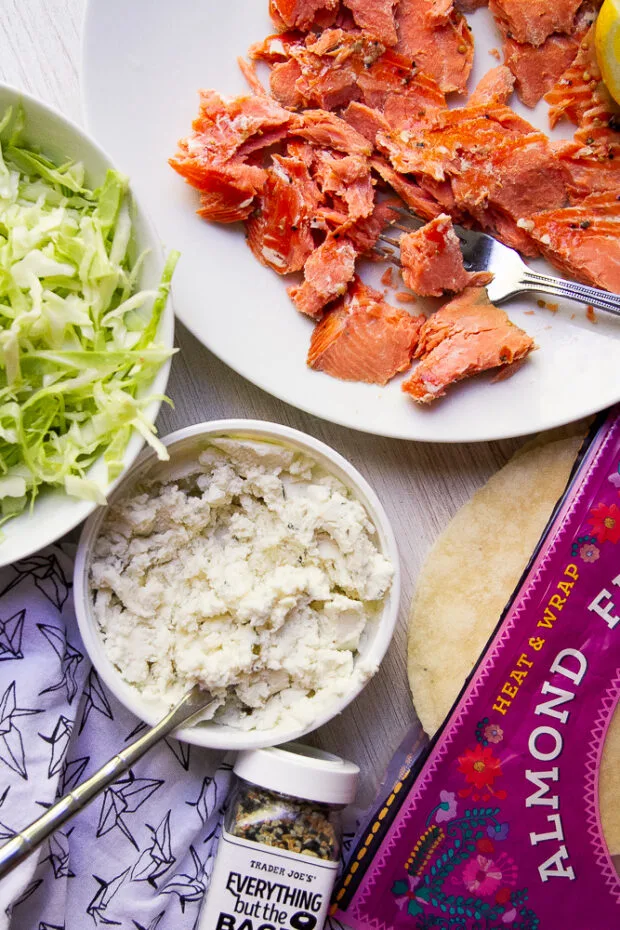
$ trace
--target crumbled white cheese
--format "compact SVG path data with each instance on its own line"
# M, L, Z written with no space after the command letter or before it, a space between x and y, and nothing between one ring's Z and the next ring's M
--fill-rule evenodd
M339 481L306 456L280 444L215 438L194 461L161 466L158 476L140 484L110 509L94 548L90 579L94 613L108 656L125 679L150 701L172 705L197 682L226 700L215 719L243 729L306 726L375 670L359 658L359 649L391 585L393 566L379 551L373 526L364 508Z

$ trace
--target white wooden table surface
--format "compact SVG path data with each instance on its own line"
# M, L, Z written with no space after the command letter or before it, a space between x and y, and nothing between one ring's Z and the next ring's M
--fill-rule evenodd
M358 762L364 771L360 802L369 801L384 768L414 717L406 676L406 632L408 609L417 573L432 542L456 510L522 443L522 439L485 444L452 445L424 444L380 438L351 431L304 414L264 393L226 367L179 324L176 340L181 351L174 361L168 392L175 404L175 410L163 409L158 425L162 434L191 423L224 417L246 416L280 422L305 431L325 441L353 462L375 488L391 519L400 546L403 584L400 617L395 638L379 673L348 711L312 736L314 743ZM0 0L0 80L25 90L55 106L75 122L82 123L80 87L81 31L86 0Z

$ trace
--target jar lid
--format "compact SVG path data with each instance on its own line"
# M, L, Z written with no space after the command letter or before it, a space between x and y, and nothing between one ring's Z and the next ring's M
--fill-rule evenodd
M240 751L234 766L234 772L243 779L267 789L307 800L344 806L352 802L355 797L360 770L358 766L337 756L304 744L292 742L279 747Z

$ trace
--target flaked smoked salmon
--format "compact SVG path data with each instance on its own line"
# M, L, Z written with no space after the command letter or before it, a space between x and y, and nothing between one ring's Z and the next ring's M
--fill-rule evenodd
M467 80L473 63L474 41L465 19L457 10L452 10L445 22L432 21L433 0L400 0L396 17L399 39L396 50L415 63L419 69L434 79L444 93L456 92L465 93Z
M316 319L320 317L325 306L336 298L344 294L348 284L354 277L356 255L356 250L352 242L343 237L337 238L331 235L309 256L304 268L304 282L299 286L291 287L288 292L293 302L301 312Z
M601 79L594 48L594 27L592 26L583 38L576 56L554 85L545 95L545 99L549 106L549 118L551 127L554 127L559 120L565 118L576 124L580 123L585 112L592 107L593 95Z
M305 30L311 28L318 14L324 11L335 11L339 5L339 0L269 0L269 9L271 17L277 29L298 29Z
M502 105L506 104L513 90L515 83L515 78L509 68L504 65L499 65L486 73L477 84L468 101L468 106L489 105Z
M537 248L517 225L519 220L540 209L554 209L564 206L568 202L567 172L556 157L547 137L519 118L506 105L468 106L459 110L439 111L428 120L425 130L410 134L377 134L377 145L389 154L392 165L399 172L413 173L421 185L424 174L430 182L448 182L455 207L476 219L482 226L512 247L518 247L528 255L537 254ZM455 218L454 209L447 199L446 210Z
M567 171L569 176L568 185L569 196L572 203L579 202L592 193L599 192L620 192L620 152L615 153L611 148L612 157L591 146L584 146L577 142L563 142L555 145L554 150L556 155Z
M310 176L306 165L302 160L274 155L271 166L267 169L267 179L263 190L259 197L259 205L247 221L246 225L248 244L259 261L280 274L285 274L301 270L316 246L311 231L311 223L322 197L318 188Z
M577 205L559 210L536 213L531 218L527 229L540 245L543 254L561 270L583 282L616 293L620 293L620 202L617 188L614 192L592 193Z
M489 0L504 41L505 62L485 74L464 107L448 108L445 94L465 91L473 57L473 39L463 14L486 4L483 0L335 0L269 0L270 13L279 32L252 46L240 65L253 93L233 98L202 90L198 117L170 163L200 194L199 215L220 223L245 222L248 244L259 261L283 275L304 270L302 282L287 289L297 308L317 321L307 363L336 377L382 384L408 366L415 347L420 363L403 388L422 404L444 394L449 384L488 368L508 366L531 352L533 341L487 300L482 277L466 272L452 222L485 229L525 255L543 254L567 274L610 290L620 291L620 112L603 87L594 54L592 25L600 0ZM354 277L357 259L379 260L375 246L383 229L397 220L403 203L429 223L400 241L404 280L411 290L396 293L398 302L465 289L426 322L390 305ZM506 105L514 86L523 101L532 106L545 93L552 124L563 118L576 123L574 142L552 142ZM271 68L268 91L253 66L261 60Z
M519 42L540 46L551 33L573 33L575 26L575 16L583 0L513 0L489 0L489 8L496 18L502 22L504 28Z
M487 370L506 366L526 357L534 347L533 340L522 330L511 322L504 311L491 304L484 288L467 288L463 293L442 307L427 320L422 327L415 356L422 359L410 378L402 384L402 389L418 403L428 404L445 394L450 385Z
M342 116L350 125L371 142L374 146L378 132L389 132L391 127L381 112L364 104L354 101L349 104Z
M515 88L519 97L525 105L533 108L545 94L550 91L568 67L572 64L579 47L579 39L575 36L552 34L538 47L517 42L513 37L506 37L503 46L505 64L511 71L515 79Z
M461 13L470 13L480 8L488 5L488 0L456 0L455 6Z
M329 110L346 106L351 100L359 99L361 92L358 86L358 79L384 51L384 46L366 34L359 31L352 32L336 28L324 31L318 38L315 34L308 35L303 43L292 43L288 45L289 57L274 64L270 78L271 92L282 105L297 107L318 107Z
M440 182L463 169L463 162L474 156L484 159L505 139L535 132L533 127L507 107L482 105L457 109L434 111L419 128L416 132L393 132L388 136L381 132L377 137L377 146L388 155L394 168L401 173L422 173Z
M390 186L413 212L425 219L432 219L442 213L442 206L430 193L423 188L413 179L395 171L383 157L375 156L371 161L372 166L386 184Z
M201 206L199 212L204 218L219 222L232 222L247 218L254 208L255 198L266 181L266 173L258 166L245 164L249 154L273 142L274 136L279 137L283 128L299 121L299 117L286 110L267 96L251 95L224 99L214 91L204 89L200 94L199 115L193 122L191 135L179 141L177 154L169 160L170 165L190 184L201 192Z
M441 296L448 292L460 292L469 286L487 285L493 277L489 272L470 273L465 270L458 237L455 232L451 218L445 214L440 215L416 231L402 235L400 239L400 254L403 279L407 287L420 296Z
M349 219L355 220L370 216L374 207L374 193L369 160L365 156L353 155L344 156L321 149L317 152L314 174L322 193L336 195L346 205Z
M313 331L307 361L309 366L342 380L357 381L383 385L396 375L410 367L420 330L425 320L424 315L413 317L404 309L393 307L384 301L381 294L363 283L357 278L343 299L326 314Z
M200 90L199 95L199 114L192 124L193 133L179 142L179 153L171 161L176 170L183 174L182 168L189 161L204 165L224 164L234 158L243 144L255 137L260 137L272 130L299 122L299 117L283 108L271 98L254 94L226 99L213 90Z
M394 16L394 9L400 0L342 0L351 11L356 24L363 30L386 46L391 46L396 44L398 38Z
M344 120L332 113L319 109L314 110L306 110L301 116L301 125L295 127L292 133L322 147L331 148L352 155L371 155L373 148L371 143Z
M353 221L341 218L334 225L332 231L336 237L345 236L353 245L358 256L374 256L372 251L377 243L380 233L391 223L395 221L398 215L389 202L383 201L376 204L371 215L365 218Z
M261 168L240 163L234 163L230 166L201 168L199 173L193 174L193 165L184 166L182 173L187 181L200 192L200 207L196 212L203 218L218 223L231 223L245 220L251 214L255 207L256 196L264 187L268 174Z

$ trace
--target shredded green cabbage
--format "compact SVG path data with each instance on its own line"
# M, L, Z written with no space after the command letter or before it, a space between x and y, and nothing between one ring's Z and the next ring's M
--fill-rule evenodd
M110 169L100 189L88 189L82 164L73 162L57 164L22 143L23 111L8 109L0 123L0 523L22 511L45 486L63 487L69 495L105 503L105 486L121 473L123 454L133 430L137 430L163 459L168 456L144 410L155 398L137 396L141 388L148 386L172 350L155 340L179 253L169 253L158 290L137 290L137 281L144 256L131 260L132 227L127 196L128 179ZM86 476L90 467L103 453L108 479L101 485Z

